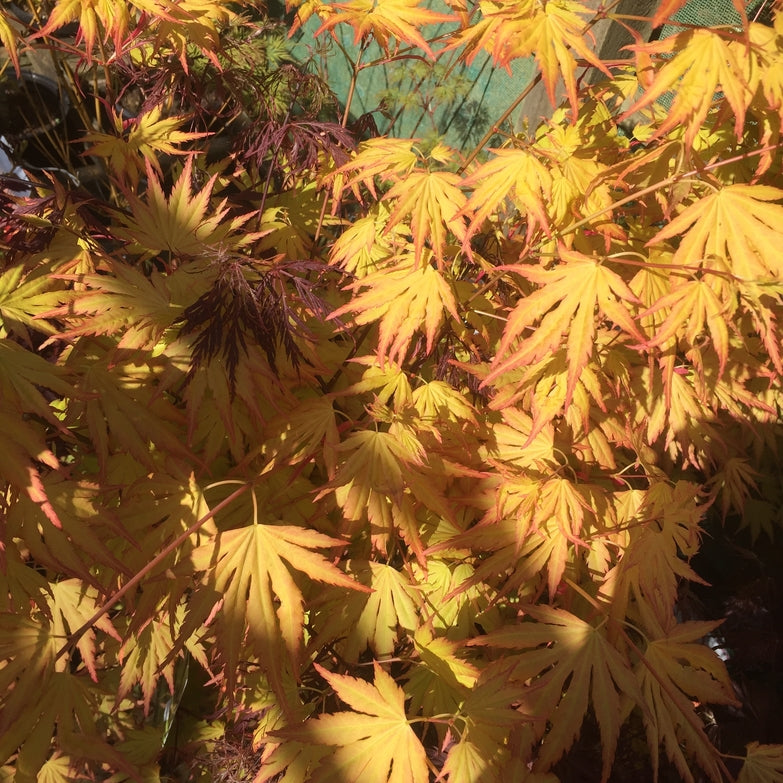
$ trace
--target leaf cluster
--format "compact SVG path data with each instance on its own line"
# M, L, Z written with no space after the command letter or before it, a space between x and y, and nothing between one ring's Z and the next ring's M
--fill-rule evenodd
M706 644L719 623L683 613L682 592L704 582L694 561L712 523L758 546L780 534L783 487L776 466L780 447L783 194L781 183L783 8L767 26L746 18L740 29L686 27L669 39L630 46L623 61L602 62L590 43L593 24L625 25L623 16L568 0L449 3L449 14L399 0L294 3L297 26L316 14L324 36L347 24L357 40L351 95L365 67L400 67L407 59L490 54L497 68L531 56L551 97L562 82L567 100L539 127L463 151L435 139L355 138L326 84L287 50L278 25L223 0L177 2L61 0L30 6L38 28L26 30L2 8L0 32L11 68L27 66L27 48L51 53L79 122L63 124L57 172L30 168L29 193L2 186L0 258L0 762L7 780L176 780L215 780L235 736L256 782L499 783L550 783L587 726L595 726L601 747L596 779L611 780L631 726L641 726L654 779L668 763L684 781L773 781L780 774L783 745L718 746L703 717L711 710L740 707L732 666ZM385 51L379 63L361 61L370 39ZM657 25L683 4L666 1L654 15Z

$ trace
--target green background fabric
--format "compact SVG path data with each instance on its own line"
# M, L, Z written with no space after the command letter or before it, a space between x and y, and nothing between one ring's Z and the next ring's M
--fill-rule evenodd
M493 66L489 56L481 51L470 65L458 62L459 49L441 54L434 63L420 59L408 59L365 69L359 74L351 108L352 119L371 112L381 134L405 137L439 137L459 149L469 149L483 137L494 120L502 115L528 85L535 72L533 60L516 60L509 71ZM335 30L336 42L330 32L314 36L322 21L312 18L296 36L295 54L302 60L310 60L324 74L342 105L346 101L351 75L351 66L345 53L354 59L358 52L350 26L340 24ZM738 25L741 20L731 0L691 0L675 17L679 22L701 26ZM366 63L382 60L384 54L376 44L371 44L362 60ZM425 38L447 33L454 25L430 25L423 32ZM771 2L762 0L753 0L747 4L750 17ZM658 33L658 37L668 37L682 28L667 24ZM504 130L519 129L520 110L517 110ZM448 10L435 1L429 6L437 10Z

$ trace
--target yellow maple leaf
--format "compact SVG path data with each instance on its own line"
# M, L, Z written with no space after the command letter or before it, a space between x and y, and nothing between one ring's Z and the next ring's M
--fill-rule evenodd
M770 278L776 280L783 277L783 263L780 252L783 241L783 205L772 203L783 199L783 190L765 185L731 184L710 193L689 205L647 242L647 247L654 247L664 240L682 237L670 263L693 267L712 266L711 259L725 259L731 274L742 281L751 282Z
M403 226L398 226L396 231L387 231L390 212L384 202L377 202L370 207L368 214L352 222L331 245L328 263L339 266L353 276L360 279L377 270L381 262L393 255L393 241L396 234L403 234Z
M164 0L165 4L161 3L161 10L155 14L152 28L155 34L153 48L157 50L171 48L178 57L185 71L188 72L188 49L194 46L220 70L221 64L217 55L221 48L219 29L229 24L237 16L229 0L178 0L174 2Z
M422 261L425 240L430 239L433 251L439 267L443 267L443 253L446 242L446 228L450 229L461 242L466 239L465 225L460 213L466 202L466 197L459 187L460 177L453 173L441 171L413 171L398 182L387 192L386 198L396 200L385 229L387 232L406 218L413 238L416 261Z
M79 21L79 31L85 42L84 54L90 62L96 47L96 40L107 41L110 37L116 45L117 50L122 50L122 40L128 32L132 19L128 3L123 0L60 0L55 3L46 23L38 35L49 36L68 23L75 21Z
M761 744L757 742L751 742L746 747L746 758L736 783L775 783L783 778L783 745Z
M20 66L17 48L19 36L17 31L4 11L0 13L0 43L4 49L11 61L17 74L20 74Z
M98 606L98 593L96 588L87 585L78 579L66 579L49 585L49 594L47 600L51 611L53 636L64 639L82 627L84 623L92 619ZM93 681L98 682L96 666L96 629L120 641L120 638L110 619L104 615L95 620L87 631L79 637L76 645L82 660ZM63 658L57 664L63 670L67 667L68 661Z
M622 721L621 695L639 702L641 695L627 657L608 640L602 627L596 627L565 610L539 606L526 606L523 613L535 621L505 627L471 640L468 645L487 646L516 651L506 660L508 675L512 680L529 685L529 690L520 690L521 711L529 715L537 727L536 732L542 736L548 721L551 726L535 763L535 771L547 771L571 745L578 735L589 705L593 710L599 725L603 751L603 781L609 777Z
M185 142L203 137L210 134L199 132L188 132L177 130L187 119L179 116L164 117L162 106L157 106L129 121L124 121L119 114L113 114L113 123L116 131L115 135L94 131L83 136L84 141L92 144L87 153L107 159L111 168L118 173L128 176L133 184L137 183L139 174L144 171L144 165L152 164L156 170L161 171L156 154L160 153L169 155L188 154L175 146Z
M555 88L559 78L563 79L574 117L577 113L576 56L611 76L606 66L588 44L584 34L587 21L594 15L594 11L582 4L570 0L542 3L537 0L483 0L479 3L482 19L459 34L449 48L466 45L468 62L472 62L480 49L488 50L497 65L508 67L512 60L534 56L541 71L543 82L550 100L555 104Z
M570 402L580 374L586 366L593 351L597 326L596 310L628 334L640 340L644 340L626 303L636 304L637 298L622 278L597 259L561 247L559 253L560 263L552 269L522 265L508 266L509 270L518 273L541 287L522 299L509 316L494 365L484 383L489 384L504 373L542 359L559 347L562 339L566 336L568 368L565 405ZM528 336L528 330L536 324L535 328Z
M413 171L420 159L414 146L419 139L400 139L381 137L363 141L353 159L326 177L331 182L335 201L338 201L343 191L347 188L355 189L357 197L360 197L357 187L359 183L364 184L375 200L377 196L374 181L377 176L385 181L396 181Z
M655 55L663 55L662 63L638 100L626 110L621 119L628 117L642 109L651 105L669 91L674 91L674 98L670 109L657 127L656 135L662 135L681 125L685 126L685 143L692 145L714 102L718 91L722 91L734 114L736 138L742 137L746 111L753 96L745 69L741 64L745 58L745 43L739 44L740 50L721 28L688 29L666 39L629 47L645 58Z
M428 783L429 773L425 749L410 725L405 709L405 693L377 662L374 662L374 683L346 675L331 673L315 663L316 668L337 694L353 710L323 715L302 724L279 732L280 736L309 744L329 746L335 748L332 753L323 757L309 779L313 783L338 780L353 783Z
M459 322L456 299L451 284L440 271L428 263L429 250L425 248L421 265L411 255L396 257L385 267L355 282L352 286L358 293L346 304L331 314L329 318L337 318L352 312L356 324L380 323L377 353L379 361L402 362L417 331L424 331L427 352L431 351L446 313Z
M193 178L193 160L190 156L168 197L164 194L161 181L147 160L148 189L142 197L130 195L129 200L132 215L121 218L126 227L116 232L143 252L153 255L166 251L173 256L201 256L210 248L231 246L240 247L259 237L257 233L236 234L237 230L250 218L250 214L226 219L229 211L225 200L215 205L211 200L216 174L194 193Z
M312 649L320 649L325 644L335 643L345 660L356 662L369 648L377 658L392 656L401 637L414 631L419 625L419 607L421 600L418 591L404 574L391 566L374 562L351 560L348 565L349 571L369 592L331 597L317 602L311 624L318 630L310 645Z
M629 601L634 597L644 604L645 616L657 618L659 623L667 623L673 616L678 586L682 580L702 581L686 561L697 549L699 526L703 510L698 503L698 485L680 481L673 487L665 480L653 482L649 490L629 490L618 497L620 520L627 531L622 545L623 554L616 566L608 572L602 592L611 599L613 616L620 618L626 615Z
M395 38L398 43L406 43L421 49L434 59L433 51L418 29L425 25L456 21L456 16L420 7L420 0L352 0L348 2L331 4L329 17L314 34L318 35L325 30L331 30L339 23L348 23L353 27L355 34L354 43L358 44L360 40L371 34L377 43L389 54L389 37Z
M645 342L646 347L665 345L675 336L685 338L691 345L698 344L705 327L711 338L711 345L719 359L719 378L723 373L729 353L729 334L728 327L734 307L734 299L721 300L707 280L691 280L676 286L641 315L646 315L661 310L668 311L668 315L656 331L653 337Z
M366 592L367 588L350 578L316 550L341 546L343 542L312 530L270 522L220 532L213 541L196 549L192 556L195 569L206 572L207 587L222 596L222 606L217 617L228 689L233 686L246 637L250 645L260 656L272 684L278 684L283 666L281 644L294 666L301 658L304 628L304 596L292 573L292 569L312 580Z
M494 151L494 157L467 177L463 184L474 189L462 211L470 216L470 221L467 231L468 238L480 229L485 220L508 199L521 214L527 217L527 240L531 238L538 227L549 233L549 221L547 205L552 195L552 177L548 168L527 149L500 149Z
M719 622L688 622L677 624L667 633L660 628L647 630L653 637L645 649L643 659L637 668L637 676L646 707L642 714L653 764L653 773L657 777L660 750L664 749L679 771L683 780L691 783L695 780L688 761L694 758L713 781L724 780L720 770L718 753L704 731L701 721L694 714L694 700L705 703L738 705L731 682L724 664L716 653L699 641L718 626ZM685 746L688 750L688 758L683 751Z

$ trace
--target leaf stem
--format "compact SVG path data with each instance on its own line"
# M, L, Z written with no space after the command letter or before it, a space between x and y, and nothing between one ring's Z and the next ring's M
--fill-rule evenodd
M124 585L113 593L95 612L85 623L69 635L68 640L58 651L55 656L54 662L73 649L84 634L124 596L135 587L174 551L218 513L251 488L252 483L246 482L188 528L169 544L151 561Z
M500 117L489 129L470 153L463 164L458 171L458 174L462 174L479 154L490 140L494 134L498 132L506 121L532 90L542 79L540 71L535 77Z

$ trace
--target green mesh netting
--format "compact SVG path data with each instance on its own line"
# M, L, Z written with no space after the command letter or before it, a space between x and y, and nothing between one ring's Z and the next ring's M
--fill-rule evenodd
M470 66L464 63L453 66L458 53L454 52L435 63L412 60L366 69L360 74L352 104L353 118L371 112L380 132L398 136L439 136L455 147L465 149L474 145L526 87L534 73L533 61L514 61L510 73L493 66L488 55L480 53ZM357 51L351 30L341 26L336 30L339 46L327 35L313 36L321 22L312 18L298 36L299 59L312 58L342 103L346 98L352 72L343 52L355 57ZM680 23L701 26L739 25L741 20L731 0L690 0L675 17ZM774 0L751 0L746 5L748 17L769 21ZM380 49L372 44L363 61L370 62L383 56ZM683 28L667 24L658 33L658 37L669 37ZM433 0L430 5L437 10L444 9L438 0ZM433 26L427 31L436 34L448 31ZM515 116L508 125L508 129L519 127Z
M728 25L737 26L741 25L741 19L731 0L690 0L678 13L674 15L674 19L685 24L707 27ZM750 20L769 22L774 4L772 0L752 0L745 4L746 12ZM661 37L666 37L681 29L667 24L661 31Z

